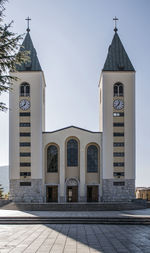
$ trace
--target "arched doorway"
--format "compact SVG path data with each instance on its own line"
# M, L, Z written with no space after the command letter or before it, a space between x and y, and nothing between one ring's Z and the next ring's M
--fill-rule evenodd
M70 178L66 180L66 198L67 202L78 202L78 180L74 178Z

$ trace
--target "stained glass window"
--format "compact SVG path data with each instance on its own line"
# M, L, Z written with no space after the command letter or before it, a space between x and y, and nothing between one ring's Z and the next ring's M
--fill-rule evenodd
M47 172L58 172L58 150L56 146L54 145L50 145L47 150Z
M70 139L67 143L67 166L78 166L78 142L74 139Z
M98 172L98 148L94 145L90 145L87 150L87 172Z

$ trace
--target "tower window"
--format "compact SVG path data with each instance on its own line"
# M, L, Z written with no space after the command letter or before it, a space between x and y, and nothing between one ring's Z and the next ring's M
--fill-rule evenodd
M115 127L123 127L124 126L124 122L114 122L113 125Z
M20 152L20 157L30 157L31 155L31 153L29 152Z
M124 172L115 172L112 174L116 177L124 176Z
M47 172L58 172L58 148L54 145L50 145L47 149Z
M31 165L31 163L27 163L23 162L25 163L21 162L20 165L20 167L30 167Z
M114 97L119 96L123 96L123 84L121 83L117 83L115 84L114 85Z
M113 114L114 117L123 117L124 116L124 112L119 112L121 113L115 112Z
M31 146L31 143L29 142L20 142L20 147L27 147Z
M113 165L115 167L124 167L124 162L114 162Z
M30 85L27 83L22 83L20 86L20 96L24 96L22 97L26 96L30 96Z
M20 116L22 117L26 117L30 116L30 112L20 112Z
M87 150L87 172L98 172L98 148L94 145L90 145Z
M114 152L113 155L115 157L124 157L124 152Z
M20 127L30 127L30 123L28 122L20 122Z
M73 166L78 166L78 144L77 140L73 139L70 139L67 143L67 165L68 167Z
M118 134L118 132L114 132L113 135L114 136L124 136L124 133L119 132Z
M27 132L20 132L20 136L22 137L31 136L31 133Z
M124 186L125 184L125 182L121 181L119 182L113 182L113 185L116 186Z
M124 146L124 142L114 142L113 145L115 147L123 147Z

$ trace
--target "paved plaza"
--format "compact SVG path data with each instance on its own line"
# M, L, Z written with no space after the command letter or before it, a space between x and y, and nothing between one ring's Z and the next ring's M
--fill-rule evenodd
M96 252L107 253L150 253L150 225L106 225L98 224L94 225L88 224L43 224L35 225L0 225L0 253L19 253L23 252L28 253L35 253L33 252L46 253L50 252L53 253L92 253ZM150 209L123 211L114 211L82 212L69 212L35 211L25 212L17 210L4 210L0 209L0 217L30 217L34 216L42 217L46 216L53 217L68 217L66 216L75 217L99 217L97 216L106 217L139 217L150 217Z
M41 253L45 253L49 252L54 253L58 253L62 252L67 253L92 253L96 252L107 253L150 253L150 226L137 225L82 225L78 224L72 225L71 224L57 225L53 224L53 225L47 224L49 225L0 225L0 253L7 253L5 252L18 253L22 252L29 253L37 252Z

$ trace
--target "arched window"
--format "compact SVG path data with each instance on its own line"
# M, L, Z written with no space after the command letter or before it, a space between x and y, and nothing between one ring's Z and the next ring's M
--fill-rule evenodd
M68 168L70 166L78 166L78 144L77 140L73 139L70 139L67 143L67 164Z
M58 172L58 148L54 145L50 145L47 149L47 172Z
M97 149L96 145L90 145L89 147L88 145L87 152L87 172L98 172L98 147Z
M114 86L114 96L123 96L123 84L121 83L116 83Z
M27 83L22 83L20 86L20 96L30 96L30 85Z

